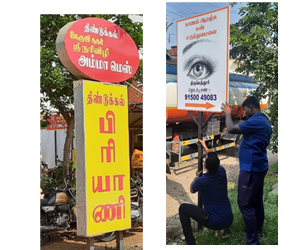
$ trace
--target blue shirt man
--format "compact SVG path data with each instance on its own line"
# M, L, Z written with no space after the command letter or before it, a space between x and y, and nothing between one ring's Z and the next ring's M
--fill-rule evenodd
M271 127L263 113L260 112L253 115L246 121L239 124L238 125L243 135L242 141L240 145L239 155L240 167L241 170L257 172L262 172L267 170L269 165L268 164L267 151L266 149L269 143L271 137L272 131Z
M198 224L215 230L226 229L232 224L233 218L231 207L227 194L227 178L225 169L220 165L220 161L216 153L212 152L209 152L204 140L199 140L203 147L207 155L204 166L207 171L202 177L200 172L196 171L196 177L190 185L190 193L201 192L204 209L193 204L182 203L179 208L179 215L185 239L187 245L195 245L196 243L193 235L190 218L192 218L199 223Z
M222 108L226 116L226 126L229 133L236 134L243 134L243 138L239 150L240 173L238 183L238 202L239 208L243 217L246 229L247 245L260 245L258 234L261 232L264 220L263 189L264 179L268 169L267 147L271 137L272 131L271 127L264 114L260 112L259 100L254 97L248 97L242 104L243 107L248 120L236 125L233 125L231 114L231 109L227 102Z
M216 230L227 228L232 224L233 218L231 207L227 194L227 178L225 169L220 165L216 174L205 173L202 177L197 178L195 182L192 185L193 191L197 191L201 193L202 197L203 206L209 213L209 219L207 227Z

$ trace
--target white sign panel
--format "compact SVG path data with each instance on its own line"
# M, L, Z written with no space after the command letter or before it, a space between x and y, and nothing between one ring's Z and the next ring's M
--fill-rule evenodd
M189 110L194 110L212 112L221 112L222 103L228 100L228 72L229 50L229 6L224 8L219 9L193 17L177 21L177 53L178 59L177 63L178 99L178 109Z

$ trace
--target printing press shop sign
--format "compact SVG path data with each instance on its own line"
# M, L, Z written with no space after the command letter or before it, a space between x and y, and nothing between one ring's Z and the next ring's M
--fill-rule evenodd
M178 109L189 110L194 110L212 112L222 112L221 107L223 102L228 101L228 82L229 38L229 7L226 7L192 17L177 21L177 49L178 63L177 68L178 76Z
M139 57L138 50L135 43L127 32L115 24L103 19L97 18L85 18L67 24L59 31L56 42L56 48L60 59L64 66L74 75L80 79L90 79L98 81L113 83L118 83L126 80L132 77L137 71L139 64Z
M77 231L79 235L86 236L94 236L104 233L119 230L131 229L130 194L129 142L128 129L128 113L127 86L114 84L107 84L85 80L74 81L74 90L75 110L82 113L75 113L75 118L77 159Z
M63 129L67 129L67 123L65 119L59 114L53 114L55 115L51 115L51 117L46 120L49 122L49 123L46 128L46 130L54 130Z

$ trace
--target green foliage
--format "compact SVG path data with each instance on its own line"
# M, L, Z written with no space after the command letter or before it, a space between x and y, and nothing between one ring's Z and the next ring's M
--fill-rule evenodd
M278 153L278 3L264 2L251 2L245 7L240 8L239 14L241 17L237 23L231 24L230 31L230 44L232 48L230 51L230 56L237 61L242 62L241 66L235 71L248 75L252 72L254 75L254 79L260 83L259 87L254 93L255 97L262 98L269 97L269 107L267 112L269 120L273 128L273 134L269 148L274 152Z
M62 177L63 173L63 162L60 162L58 166L55 170L49 170L51 171L46 170L42 170L41 186L44 191L53 188L64 186L64 182ZM70 162L69 169L69 173L72 178L68 179L68 183L72 188L72 190L75 195L76 191L76 180L75 169L73 166L73 162Z
M267 147L273 151L271 152L277 153L278 151L278 95L277 93L273 96L272 100L272 104L269 107L268 109L263 111L270 122L272 126L272 136L270 141L270 145Z
M232 8L233 7L239 3L235 2L229 2L229 4Z
M71 16L67 15L66 16L56 15L41 15L40 24L41 41L40 48L40 63L41 77L40 92L44 95L41 99L41 107L42 111L46 111L44 104L44 102L50 101L52 106L56 108L60 107L62 108L73 103L72 95L73 91L71 82L76 79L67 71L61 63L56 52L55 46L55 42L59 29L69 22L74 20Z
M40 122L40 128L43 129L44 129L48 126L49 122L43 119L41 119Z
M278 182L278 162L270 166L268 173L265 178L264 185L264 199L265 215L265 219L261 235L259 237L261 245L278 245L278 195L271 193L273 185ZM196 235L197 244L202 245L245 245L246 243L245 227L244 222L237 203L237 188L228 190L228 195L231 205L234 219L229 231L227 238L215 237L215 230L208 229L202 236L202 231L197 232Z

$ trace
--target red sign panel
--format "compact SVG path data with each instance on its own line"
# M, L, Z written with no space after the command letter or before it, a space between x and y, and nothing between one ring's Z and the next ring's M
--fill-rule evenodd
M67 123L65 119L59 114L54 114L56 115L50 116L52 117L46 120L50 123L47 127L46 130L50 130L65 129L67 128Z
M104 82L117 83L131 78L137 71L139 64L139 59L138 50L135 43L127 32L115 24L103 19L97 18L86 18L70 23L69 23L60 30L57 38L56 45L59 57L66 68L74 75L82 79L91 79Z

